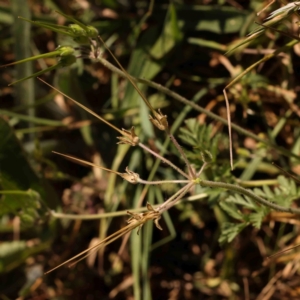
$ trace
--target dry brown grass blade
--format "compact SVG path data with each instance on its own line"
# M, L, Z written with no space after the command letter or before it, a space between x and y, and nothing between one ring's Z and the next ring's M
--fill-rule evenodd
M282 254L297 248L300 246L300 244L298 244L294 246L284 250L278 252L272 255L268 256L269 259L276 257Z
M122 71L124 72L127 77L127 78L138 93L141 97L145 103L155 116L156 112L153 108L150 103L143 94L131 77L127 71L126 71L118 60L106 44L101 37L102 36L98 36L99 39L109 53L113 58Z
M70 155L63 154L58 152L52 151L54 153L62 156L74 162L84 165L98 168L118 175L129 182L133 184L137 184L138 182L145 183L147 182L142 180L140 182L139 174L129 170L127 166L125 170L127 172L125 173L121 173L101 166L84 160L80 159Z
M300 38L294 35L288 33L282 30L275 28L272 27L267 25L256 22L254 22L258 25L267 29L269 29L277 32L288 37L295 39L299 41L300 41Z
M97 244L85 250L55 267L44 273L47 274L53 271L62 266L70 263L69 267L72 266L88 256L94 251L98 250L99 248L104 247L116 240L122 236L130 232L136 228L138 228L138 233L141 228L146 222L153 219L155 224L158 229L162 230L157 221L160 219L160 212L156 210L149 204L147 204L148 211L143 213L139 213L139 214L128 211L126 213L130 215L130 219L127 221L128 225L107 237Z
M79 262L86 258L94 252L98 251L101 248L103 248L110 244L124 235L129 234L131 234L130 233L132 229L127 229L127 230L123 232L111 239L106 243L102 245L101 245L97 248L93 249L87 253L87 254L80 258L76 260L71 263L70 263L68 267L70 268L77 264Z
M292 178L299 183L300 183L299 177L298 179L295 175L289 173L279 166L273 162L272 161L272 165L273 165L277 168L285 175Z
M233 152L232 133L231 122L230 107L227 94L226 89L231 86L232 82L230 82L223 90L224 97L225 99L227 114L228 128L229 140L229 144L230 160L230 164L232 171L233 169Z
M124 132L106 120L88 108L82 104L78 102L69 96L59 90L42 79L38 77L39 80L65 97L70 100L77 105L86 111L112 128L118 132L122 135L124 135Z
M266 5L262 10L257 13L257 17L258 16L263 12L269 7L277 1L275 0L271 0L271 2Z
M103 247L111 243L125 234L144 224L148 219L145 218L135 222L129 224L123 228L114 233L107 237L97 244L83 251L53 268L43 274L47 274L67 264L71 263L71 266L75 264L81 260L87 257L90 253L87 252L89 252L98 250L101 247Z

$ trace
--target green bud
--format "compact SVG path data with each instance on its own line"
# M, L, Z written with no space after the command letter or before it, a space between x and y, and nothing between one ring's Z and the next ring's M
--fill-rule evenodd
M98 30L94 27L92 26L87 26L87 28L86 33L88 37L93 38L97 38L99 34Z
M74 55L69 55L67 56L62 56L60 59L58 64L63 67L66 67L71 65L76 62L76 58L77 59Z
M24 226L32 226L35 220L35 218L29 214L25 213L21 213L23 214L20 214L21 225Z
M69 46L58 46L56 49L56 50L58 53L58 55L56 56L62 57L67 56L69 56L73 55L75 51L73 47Z
M23 210L23 214L29 215L35 218L39 215L38 214L35 208L31 207L28 207Z
M203 162L209 163L213 161L213 157L211 153L207 150L202 151L200 152L201 156Z
M69 27L70 31L76 36L74 37L79 36L86 36L86 32L83 28L76 24L70 24Z
M39 203L40 199L40 194L36 191L32 189L29 189L27 192L31 199L36 202Z
M73 38L74 41L79 44L85 45L90 44L90 38L95 38L98 36L98 32L96 28L92 26L85 26L84 28L81 26L77 24L71 24L70 23L69 28L74 37Z

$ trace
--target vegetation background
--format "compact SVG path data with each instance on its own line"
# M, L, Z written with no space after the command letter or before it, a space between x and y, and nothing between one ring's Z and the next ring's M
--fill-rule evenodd
M299 219L295 215L276 212L251 203L246 199L220 189L196 189L183 201L164 215L161 225L164 230L159 232L151 223L142 228L139 237L134 231L127 243L120 239L71 268L62 267L46 275L42 274L126 225L126 216L112 218L113 212L136 208L141 195L150 203L162 202L179 188L173 183L143 190L142 185L132 186L110 174L95 168L89 169L55 155L51 151L67 153L119 171L128 166L146 179L152 171L154 179L176 179L177 174L163 164L157 165L154 158L138 149L116 144L115 132L34 78L16 86L7 86L15 80L55 64L54 58L0 69L0 221L0 299L286 299L300 299L300 257L297 249L270 260L268 256L299 243ZM150 1L114 0L52 0L42 1L0 0L0 65L54 50L59 45L74 45L73 41L43 28L32 26L16 17L21 16L45 22L64 24L65 20L54 11L58 10L96 28L131 76L152 80L226 119L226 108L222 91L233 78L274 49L283 46L293 38L269 29L251 44L243 46L230 56L223 56L229 47L258 26L255 21L262 23L271 11L283 5L276 2L257 17L257 13L270 1L200 0L155 1L152 13L147 14ZM211 180L240 184L273 201L289 206L300 194L296 181L280 176L282 172L271 162L296 175L300 175L300 111L299 107L300 47L295 46L253 69L228 89L232 122L253 133L254 137L233 130L235 171L231 172L229 164L227 128L224 124L146 85L139 85L155 109L161 108L190 159L198 167L202 166L200 151L208 150L214 155L214 164L202 175ZM98 62L79 58L74 66L43 74L43 79L96 112L119 128L135 126L143 139L155 152L163 151L171 161L185 168L174 147L166 147L169 138L153 128L147 117L148 113L135 90L123 79ZM297 12L280 25L279 29L298 36ZM275 148L259 142L259 137L271 141ZM91 220L82 220L96 214L107 217ZM77 214L77 220L69 220L66 214ZM111 61L111 57L103 50L103 57ZM49 210L56 212L55 218Z

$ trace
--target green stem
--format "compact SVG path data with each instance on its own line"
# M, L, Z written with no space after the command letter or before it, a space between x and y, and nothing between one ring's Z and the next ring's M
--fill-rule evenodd
M220 182L209 181L205 180L199 180L199 184L203 187L220 188L233 191L245 195L243 196L247 196L257 202L264 206L266 206L273 209L277 211L292 213L296 214L300 214L300 209L296 208L286 208L268 201L252 192L253 191L249 190L237 185Z
M67 125L63 123L64 122L47 119L35 117L25 115L16 113L9 111L0 109L0 115L5 115L29 122L34 123L51 126L61 126L63 127Z
M31 18L31 9L29 1L17 0L10 1L12 14L14 21L12 25L13 31L13 42L15 58L16 62L24 57L30 57L32 54L30 42L32 39L31 33L32 33L31 25L28 23L24 24L17 20L18 15L22 15L29 19ZM32 79L18 85L14 90L16 97L17 105L33 105L35 100L35 84ZM16 72L17 76L16 79L30 77L33 72L33 66L31 62L27 62L24 64L16 66ZM28 117L35 117L35 108L31 108L27 110ZM30 138L32 141L35 135L31 135ZM32 123L28 123L28 127L32 127ZM28 61L28 58L23 61Z
M23 191L6 190L2 190L1 189L0 194L5 195L27 195L25 196L31 195L31 190Z
M85 221L94 220L98 220L102 218L118 217L128 215L127 212L129 210L122 210L124 211L111 212L99 214L83 214L79 215L73 214L66 214L53 211L50 211L51 216L58 219L80 220L87 220ZM181 203L183 201L194 201L202 199L208 197L208 194L204 193L195 195L182 199L175 204L177 204ZM139 207L141 208L131 209L130 208L130 212L134 212L136 213L143 212L147 211L147 207ZM161 204L158 204L153 206L154 209L158 209Z
M241 186L246 188L249 187L259 187L269 185L273 185L278 184L278 180L276 179L257 180L243 180L237 179L236 182Z

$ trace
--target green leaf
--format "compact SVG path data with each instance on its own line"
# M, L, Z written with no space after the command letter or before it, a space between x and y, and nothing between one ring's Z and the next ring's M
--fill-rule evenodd
M265 216L265 212L262 210L256 213L251 213L249 216L249 222L251 222L251 223L255 228L260 229L261 225L262 222Z
M27 245L26 241L20 241L4 242L0 244L0 273L8 272L17 267L21 264L30 256L45 250L50 247L51 241L42 242L31 247Z
M256 206L255 203L247 198L239 194L233 194L235 195L231 195L224 201L227 203L232 203L238 205L240 205L246 208L251 209L255 209Z
M262 221L266 215L270 212L270 208L259 205L249 198L238 194L234 194L227 197L224 201L224 203L220 203L221 208L230 215L233 219L241 220L241 215L236 213L238 210L238 206L241 206L240 210L242 211L244 220L251 223L255 228L260 228ZM261 188L256 188L252 191L257 195L267 200L278 204L284 207L290 207L293 200L298 199L300 195L300 188L297 187L294 181L283 176L278 176L278 183L280 184L272 189L266 185ZM243 208L250 210L243 213Z
M193 147L193 151L185 151L188 158L198 165L202 164L203 160L211 162L215 162L219 151L218 147L220 142L221 138L225 140L227 139L220 134L217 134L212 137L213 133L211 125L199 124L199 121L196 119L187 119L185 122L186 127L181 127L179 137L184 143Z
M227 46L221 44L215 41L207 40L200 38L196 38L190 37L192 38L188 38L188 43L201 46L202 47L206 47L217 50L222 51L222 52L227 50Z
M235 219L239 220L243 220L244 218L243 214L239 211L237 207L233 205L229 205L228 203L224 202L221 201L220 204L221 207L227 214Z
M14 241L10 242L2 242L0 245L0 273L4 271L5 271L7 265L12 262L15 258L27 248L26 243L25 241Z
M46 200L47 204L50 208L55 208L58 202L57 197L53 189L41 178L37 175L28 162L27 157L14 133L12 129L4 119L0 118L0 167L1 165L0 173L0 185L3 190L24 192L25 191L31 190L28 195L6 194L4 198L1 199L3 205L2 210L4 207L10 207L13 209L17 209L22 203L22 201L33 201L32 206L36 206L36 199L40 196L42 200Z
M178 21L176 12L174 4L170 4L167 14L162 32L152 47L150 51L151 56L158 60L163 58L166 54L170 52L175 45L182 39L182 35L181 30L183 23Z
M14 213L17 214L19 209L20 211L21 209L24 211L31 209L34 209L34 211L39 208L40 208L40 196L36 191L30 190L26 191L14 190L9 191L5 190L1 191L0 190L0 195L2 195L1 199L0 200L0 216L6 214L10 213Z
M221 227L221 234L218 241L219 241L220 244L229 243L248 225L247 223L237 224L228 222L224 222Z
M65 126L65 124L63 122L54 120L50 120L48 119L35 117L22 114L15 113L10 111L0 109L0 113L5 116L5 115L8 116L19 119L20 120L27 121L31 123L35 123L43 125L52 126ZM1 126L1 122L0 125ZM0 129L1 131L1 128Z
M239 32L244 24L246 19L250 12L246 10L237 10L236 8L228 6L212 5L177 5L176 8L177 10L178 20L184 24L184 31L206 31L218 34L235 33Z

